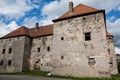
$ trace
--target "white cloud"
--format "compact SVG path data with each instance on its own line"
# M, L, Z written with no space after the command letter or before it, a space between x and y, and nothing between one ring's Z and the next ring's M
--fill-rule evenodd
M120 11L120 5L118 8L118 11Z
M0 22L0 37L1 37L14 30L18 28L18 26L16 22L15 21L11 21L8 25L4 23L1 21Z
M117 21L111 22L108 20L107 21L108 26L107 24L108 27L108 29L115 37L115 35L120 34L120 30L119 32L120 28L120 18L116 20Z
M112 21L113 21L117 18L115 16L111 16L109 20Z
M26 14L24 13L31 10L34 8L38 8L38 5L33 4L31 1L32 0L0 0L0 15L1 15L5 16L6 20L14 19L18 19Z
M37 17L34 16L32 17L25 18L22 25L23 25L30 28L35 26L35 23L40 21L37 20Z
M120 48L115 47L115 50L116 54L120 54Z
M107 20L107 25L108 27L107 28L110 33L114 36L115 48L116 46L115 50L117 54L120 50L120 30L119 32L120 28L120 19L118 19L114 22L109 22L111 21Z
M45 25L52 24L54 23L50 20L54 19L51 17L46 17L40 20L40 25Z

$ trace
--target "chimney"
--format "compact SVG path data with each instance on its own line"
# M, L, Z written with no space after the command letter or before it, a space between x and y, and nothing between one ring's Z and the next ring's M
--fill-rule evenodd
M69 15L72 15L73 13L73 2L69 2Z
M39 27L39 23L36 23L35 26L35 27L37 31Z

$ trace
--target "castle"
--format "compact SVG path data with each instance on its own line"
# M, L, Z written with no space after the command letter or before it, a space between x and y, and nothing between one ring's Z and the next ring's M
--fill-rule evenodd
M54 24L44 25L46 26L41 26L40 27L38 23L36 23L34 28L28 28L24 26L22 26L19 28L15 30L0 38L0 73L3 72L12 72L33 71L50 71L51 73L52 74L68 76L90 77L110 77L112 73L113 74L117 74L118 73L117 69L115 53L114 48L113 36L106 30L106 20L105 11L103 10L98 10L89 6L81 4L80 4L73 8L73 3L69 1L69 10L64 14L60 17L54 20L53 19Z

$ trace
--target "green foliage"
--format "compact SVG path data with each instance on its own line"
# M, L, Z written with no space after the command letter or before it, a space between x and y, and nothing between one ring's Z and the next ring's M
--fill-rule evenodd
M120 74L120 62L117 63L118 67L118 71Z

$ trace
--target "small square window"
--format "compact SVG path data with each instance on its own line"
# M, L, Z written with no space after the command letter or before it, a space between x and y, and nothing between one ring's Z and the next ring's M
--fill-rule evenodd
M40 48L38 48L38 52L40 52Z
M3 64L3 60L1 61L0 62L0 66L4 65Z
M64 40L64 37L61 37L61 40Z
M61 56L61 59L64 59L64 56Z
M91 40L91 33L89 31L88 33L84 33L85 37L85 41L87 41Z
M47 47L47 51L50 51L50 47Z
M110 56L110 49L108 49L108 53Z
M95 59L93 58L89 58L89 63L88 61L89 65L95 65Z
M8 60L8 66L12 65L12 61L10 60Z
M5 54L5 49L3 49L2 53Z
M9 48L9 53L12 53L12 48Z
M83 17L83 20L85 20L85 17Z

